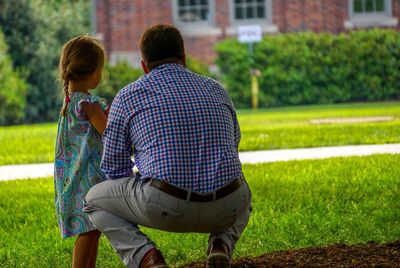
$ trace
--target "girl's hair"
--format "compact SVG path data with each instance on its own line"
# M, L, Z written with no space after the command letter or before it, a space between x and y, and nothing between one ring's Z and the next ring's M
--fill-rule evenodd
M98 70L104 68L105 55L103 47L99 41L93 37L85 35L74 38L68 41L63 47L59 64L59 76L60 84L62 84L64 99L63 105L60 113L65 116L68 103L68 88L70 80L77 80L84 79Z

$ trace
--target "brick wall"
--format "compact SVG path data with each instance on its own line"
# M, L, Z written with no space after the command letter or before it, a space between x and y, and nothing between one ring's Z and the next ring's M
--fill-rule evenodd
M279 1L274 1L273 10L274 10L273 21L278 27L280 32L293 32L310 30L316 32L327 32L338 33L344 31L344 21L348 19L348 0L342 0L281 0Z
M147 27L155 23L172 23L172 17L171 4L169 1L159 0L145 1L147 0L98 0L96 3L96 24L97 32L103 34L103 39L106 44L108 51L117 50L124 50L137 49L138 42L141 32Z
M215 9L216 7L215 14L215 21L217 26L220 27L225 28L230 26L230 9L229 0L214 0L215 2Z
M140 36L144 29L151 25L158 23L173 23L173 17L172 0L96 0L96 30L102 36L108 55L115 63L115 58L126 58L134 65L138 66L140 55L138 51L138 44ZM348 0L274 0L272 5L273 11L272 22L277 28L279 32L293 32L310 30L316 32L325 32L338 33L346 31L345 22L349 19ZM214 48L215 43L227 37L235 37L235 33L227 29L232 28L230 20L230 0L214 0L215 6L214 28L220 30L219 34L206 32L200 35L184 34L186 53L207 63L212 63L216 55ZM392 0L393 17L400 21L400 1ZM396 29L400 29L397 23Z
M204 62L207 63L211 64L215 58L216 57L216 53L214 50L214 46L217 42L221 40L220 36L195 37L184 37L186 53L186 54L191 56Z
M398 0L394 0L392 1L393 9L393 16L396 17L399 22L399 24L397 26L397 30L400 30L400 1Z

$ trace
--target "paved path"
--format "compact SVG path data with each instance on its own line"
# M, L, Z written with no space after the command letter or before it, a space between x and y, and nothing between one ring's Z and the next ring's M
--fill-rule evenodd
M385 144L381 145L364 145L348 146L326 147L312 148L296 149L274 150L247 152L240 153L240 158L243 163L248 163L253 164L258 163L310 159L318 159L334 157L349 156L362 156L374 154L384 154L388 153L395 154L400 154L400 144ZM25 178L29 178L48 177L53 175L53 163L46 163L44 164L14 165L6 166L0 166L0 180L9 180Z

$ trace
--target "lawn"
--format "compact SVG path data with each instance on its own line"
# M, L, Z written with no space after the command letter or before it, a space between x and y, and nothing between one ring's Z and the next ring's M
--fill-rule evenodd
M247 111L239 111L238 115L241 127L242 135L241 143L239 148L241 151L296 148L345 145L369 144L400 143L400 102L392 102L390 103L348 104L316 106L303 106L262 110L257 112ZM354 123L355 124L342 123L319 125L311 124L309 120L315 119L361 117L376 117L379 116L391 116L395 120L386 122Z
M54 161L55 140L57 129L56 124L52 123L50 124L44 124L26 125L6 127L0 127L0 165L20 164L27 163L45 163Z
M381 242L397 240L400 235L400 212L399 207L400 181L398 177L400 173L400 155L375 155L377 156L340 158L272 163L244 166L244 171L253 193L253 212L249 225L237 246L235 257L261 255L262 253L293 248L300 248L338 243L352 244L373 241ZM73 239L62 240L59 235L53 210L53 185L51 177L37 180L24 180L0 182L0 267L70 267L71 251ZM159 245L169 263L175 267L193 260L201 260L205 258L206 236L193 234L172 234L143 228L144 232L150 235ZM98 260L98 267L124 267L103 237Z
M238 116L241 127L242 137L240 151L312 147L358 144L372 144L395 143L400 142L400 102L391 102L389 103L351 104L316 106L306 106L260 110L256 112L250 111L238 111ZM52 162L54 157L54 146L56 131L56 124L42 124L26 126L0 127L0 165L29 163ZM343 124L316 125L309 123L311 119L351 117L370 117L372 116L392 116L395 120L386 122Z

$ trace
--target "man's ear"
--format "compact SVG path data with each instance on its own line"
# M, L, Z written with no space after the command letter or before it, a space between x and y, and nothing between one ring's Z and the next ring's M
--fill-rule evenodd
M145 74L148 74L149 72L149 70L147 66L143 60L141 60L141 62L142 68Z

